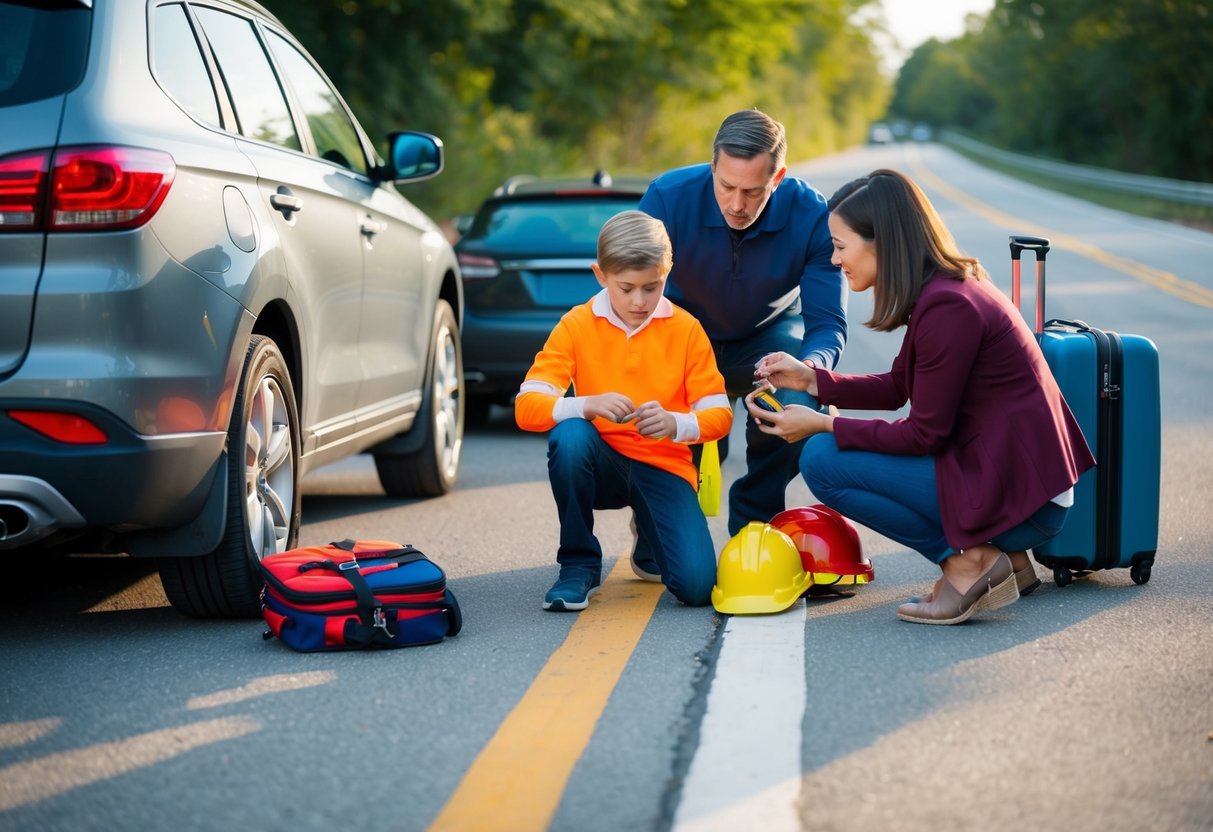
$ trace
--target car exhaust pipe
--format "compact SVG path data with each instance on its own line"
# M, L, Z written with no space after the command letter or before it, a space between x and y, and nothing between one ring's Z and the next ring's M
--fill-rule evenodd
M22 476L8 476L0 474L0 550L20 548L54 534L61 529L83 528L86 524L84 518L59 492L43 481L35 478Z
M21 536L29 530L32 522L31 513L21 505L12 503L0 503L0 541Z

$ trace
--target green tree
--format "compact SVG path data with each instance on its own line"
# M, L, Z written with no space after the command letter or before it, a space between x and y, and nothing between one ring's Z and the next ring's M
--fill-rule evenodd
M1213 6L1206 0L997 0L983 27L954 42L924 46L910 59L898 84L894 107L914 110L928 107L931 95L961 98L989 117L963 119L964 112L953 113L952 124L963 126L987 140L1009 148L1071 161L1178 178L1213 181Z
M931 124L959 126L974 133L986 132L994 116L996 102L989 92L981 64L973 58L978 42L976 35L971 34L946 44L931 38L916 49L903 65L897 79L890 111L893 116Z
M787 123L796 154L828 152L860 139L868 121L883 108L889 84L879 75L872 41L851 22L856 10L877 0L449 0L440 7L414 0L265 0L329 72L373 137L405 127L437 133L445 141L449 167L441 178L410 188L409 195L430 212L445 216L469 209L508 174L589 174L594 168L650 173L667 166L705 158L719 120L730 110L760 105Z

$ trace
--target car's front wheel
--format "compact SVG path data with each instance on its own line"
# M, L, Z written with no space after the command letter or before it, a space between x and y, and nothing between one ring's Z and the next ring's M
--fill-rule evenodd
M179 612L192 617L257 617L260 613L260 589L262 582L257 563L266 556L295 546L301 519L301 497L299 485L299 421L293 387L286 363L274 341L261 335L251 337L229 427L227 458L228 498L225 532L217 549L203 556L162 559L159 564L162 583L169 601Z
M389 496L399 498L435 497L452 491L457 478L463 445L465 394L460 336L453 311L448 303L440 300L435 310L427 387L421 407L410 433L415 433L420 442L416 449L406 453L376 452L374 457L381 484Z

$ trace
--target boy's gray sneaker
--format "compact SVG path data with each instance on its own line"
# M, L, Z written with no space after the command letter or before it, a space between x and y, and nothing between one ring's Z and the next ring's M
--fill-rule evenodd
M588 570L571 568L573 569L562 569L559 578L547 593L543 602L543 609L554 611L582 611L588 606L589 598L598 592L600 587L600 578Z

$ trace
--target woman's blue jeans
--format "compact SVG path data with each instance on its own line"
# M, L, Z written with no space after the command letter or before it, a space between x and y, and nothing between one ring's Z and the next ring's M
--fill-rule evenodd
M957 552L945 539L938 500L934 456L903 456L855 450L840 450L832 433L822 433L809 438L801 455L800 470L811 491L823 503L857 522L918 552L937 564ZM1056 535L1063 525L1068 509L1049 501L1027 520L989 541L1005 552L1024 551L1042 544Z
M633 508L639 540L658 562L665 586L679 601L691 606L708 605L716 576L715 548L694 488L685 479L654 466L623 456L605 443L593 424L583 419L568 419L557 424L549 433L548 464L550 481L560 521L560 541L556 559L563 568L583 568L595 575L601 575L602 549L593 531L593 510Z

